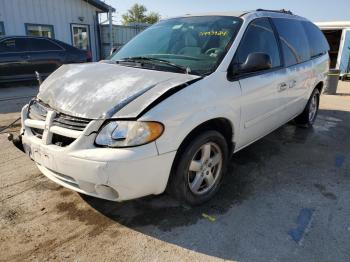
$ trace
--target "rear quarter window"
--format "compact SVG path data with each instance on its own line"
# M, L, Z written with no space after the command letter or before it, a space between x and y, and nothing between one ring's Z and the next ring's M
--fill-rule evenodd
M0 42L0 51L3 52L22 52L27 51L25 42L23 39L19 38L8 38L1 41Z
M308 40L310 48L311 58L314 58L326 53L330 50L329 45L324 35L321 31L317 26L310 22L304 21L306 22L302 22L302 24L306 33Z
M279 35L284 57L285 64L287 67L304 62L310 60L311 55L310 52L309 42L303 26L301 21L293 19L277 18L272 18L275 25Z

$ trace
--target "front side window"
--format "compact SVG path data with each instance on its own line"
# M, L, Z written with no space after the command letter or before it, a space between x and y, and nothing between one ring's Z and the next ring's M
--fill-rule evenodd
M89 37L89 27L90 26L86 25L73 24L72 26L71 24L72 38L72 43L74 47L84 50L90 50L90 46L89 45L90 41Z
M310 49L308 41L307 36L303 27L301 21L296 20L294 19L274 18L273 21L276 27L279 34L283 52L284 56L285 64L287 67L304 62L310 59Z
M54 38L54 29L52 25L48 25L32 24L26 24L26 31L28 36L36 36L43 37Z
M199 16L197 17L188 17L176 18L163 21L145 30L133 39L114 55L110 59L115 61L135 57L146 57L154 60L161 59L171 64L187 68L190 72L198 74L208 74L214 71L228 51L242 23L240 18L225 16Z
M249 54L256 53L264 53L270 56L272 64L272 68L281 66L281 61L279 51L278 43L273 29L268 19L266 18L259 18L250 23L242 39L238 49L236 53L234 61L239 65L243 64L248 58Z
M5 32L4 23L0 21L0 36L6 35L5 34Z

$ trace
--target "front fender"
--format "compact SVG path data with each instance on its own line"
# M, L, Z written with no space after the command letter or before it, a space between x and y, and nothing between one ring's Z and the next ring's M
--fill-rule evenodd
M166 130L163 137L156 141L159 152L161 154L177 150L186 137L197 127L206 122L210 120L221 118L228 120L230 123L233 131L232 142L235 143L238 138L239 130L239 115L235 112L233 108L229 107L209 107L204 110L198 111L195 113L190 115L186 118L178 125L177 121L171 124L170 123L166 124Z
M177 150L188 134L197 127L207 121L218 118L225 118L231 123L234 136L231 141L237 142L239 134L240 112L240 100L241 90L238 82L228 82L223 74L214 75L193 84L168 98L154 108L139 120L158 121L164 124L165 130L162 136L156 141L159 153L161 154Z

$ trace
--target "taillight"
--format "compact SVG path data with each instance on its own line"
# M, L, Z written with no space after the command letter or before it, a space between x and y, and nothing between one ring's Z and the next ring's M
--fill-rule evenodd
M86 53L87 57L87 61L90 62L92 61L92 54L90 50L89 49Z

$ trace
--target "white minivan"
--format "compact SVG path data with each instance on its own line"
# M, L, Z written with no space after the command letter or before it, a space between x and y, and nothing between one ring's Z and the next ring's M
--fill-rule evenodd
M309 21L286 11L255 10L250 12L189 15L164 20L143 31L107 60L96 63L67 65L62 66L43 82L36 98L22 109L22 127L20 136L14 140L18 146L23 145L24 150L37 165L40 171L50 179L63 186L81 193L113 201L122 201L162 193L166 190L181 201L191 205L200 204L210 199L218 190L221 183L225 183L224 176L231 155L293 119L299 125L310 126L314 123L318 110L320 95L325 84L329 67L328 45L321 31Z

